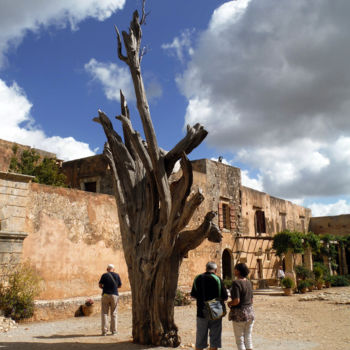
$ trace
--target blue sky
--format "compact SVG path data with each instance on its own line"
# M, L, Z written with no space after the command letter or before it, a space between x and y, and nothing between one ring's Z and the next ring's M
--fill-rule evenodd
M316 215L341 214L350 212L350 126L348 120L350 101L350 74L347 67L350 59L349 24L350 4L344 0L331 4L325 0L296 0L289 3L267 0L263 2L255 0L221 1L217 0L148 0L145 11L150 12L143 30L143 44L147 49L142 65L153 120L160 146L169 150L184 134L184 124L200 122L210 131L207 140L191 154L191 158L216 158L222 154L228 163L241 168L244 184L310 207ZM3 0L0 4L0 119L0 138L55 152L60 158L73 159L101 152L105 138L100 126L92 122L99 107L112 118L119 113L118 91L121 87L127 96L135 129L141 130L129 77L125 65L117 59L114 23L122 30L127 29L133 10L141 5L140 0L65 0L61 2L33 0Z

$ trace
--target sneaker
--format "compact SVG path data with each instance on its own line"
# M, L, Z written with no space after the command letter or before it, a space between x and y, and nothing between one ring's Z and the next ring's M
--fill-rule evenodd
M101 335L102 336L107 336L107 333L106 332L102 332Z
M112 332L111 335L115 336L116 334L117 336L117 332Z

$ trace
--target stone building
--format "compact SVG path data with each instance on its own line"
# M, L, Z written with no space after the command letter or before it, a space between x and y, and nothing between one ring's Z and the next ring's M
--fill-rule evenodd
M310 223L310 230L318 235L327 234L339 236L346 236L350 235L350 215L348 214L346 215L315 217L311 218ZM350 251L343 246L338 245L338 252L337 261L339 273L346 275L350 273Z
M193 227L200 222L206 212L213 210L218 212L218 224L223 233L223 241L219 244L205 242L198 248L190 253L182 265L179 283L184 286L189 286L193 278L203 267L208 260L213 260L217 262L223 278L231 279L233 275L233 266L238 262L246 262L252 270L252 279L257 280L274 280L278 266L281 262L277 261L272 249L272 236L284 229L307 231L311 214L310 210L279 198L272 197L265 193L241 186L241 169L206 159L192 161L194 176L194 189L201 187L205 200L195 214L190 224ZM105 193L114 195L110 171L107 161L102 154L96 156L63 163L63 171L66 175L70 187L89 191Z
M12 156L13 158L14 156L14 149L17 149L17 154L16 152L17 157L21 155L24 150L33 150L37 153L42 157L52 158L56 158L56 154L49 152L23 145L13 142L7 141L0 139L0 171L7 172L9 168Z
M45 287L41 295L42 299L56 299L99 294L97 280L107 264L113 262L122 276L124 292L129 289L126 267L121 242L117 212L110 169L103 155L99 155L63 163L62 168L67 177L70 188L60 188L30 183L30 178L20 175L4 173L3 188L0 193L0 209L1 233L6 226L7 232L20 232L15 250L19 253L23 241L22 260L30 259L43 277ZM307 231L311 214L310 210L292 203L246 187L241 186L241 169L210 160L202 159L193 161L194 190L200 187L206 199L195 213L188 227L196 227L208 211L213 210L218 212L216 219L223 236L222 242L216 244L205 241L196 249L190 252L183 262L180 271L179 286L189 289L195 276L203 270L207 261L212 260L218 263L219 273L224 278L233 278L233 266L238 262L246 262L252 271L252 278L257 282L274 281L276 269L279 263L271 248L273 235L285 228ZM25 199L17 200L12 196L15 192L10 188L25 187ZM17 228L8 224L17 222L16 217L21 217L22 227ZM3 249L1 259L6 260L6 253Z

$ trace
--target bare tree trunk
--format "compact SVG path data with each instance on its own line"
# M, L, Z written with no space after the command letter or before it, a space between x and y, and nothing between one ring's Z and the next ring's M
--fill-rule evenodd
M127 55L123 56L121 39L117 27L118 57L129 66L134 85L138 109L142 123L146 141L141 140L140 134L133 129L126 101L121 91L121 115L116 117L123 125L124 142L114 129L108 117L101 110L95 121L101 124L108 140L104 152L108 159L113 173L116 186L116 198L123 245L132 292L133 314L133 342L175 347L181 343L174 320L174 302L180 266L184 256L203 242L206 238L214 242L221 242L221 232L212 221L215 216L214 212L207 213L202 223L197 229L184 231L195 210L202 202L204 198L200 191L191 193L193 179L192 166L186 155L199 145L208 133L201 125L197 124L193 127L188 126L186 136L167 154L158 147L143 83L140 65L141 25L145 17L143 5L143 14L140 22L138 12L134 12L128 33L122 32L123 39ZM182 176L176 181L172 181L170 176L177 160L181 160Z

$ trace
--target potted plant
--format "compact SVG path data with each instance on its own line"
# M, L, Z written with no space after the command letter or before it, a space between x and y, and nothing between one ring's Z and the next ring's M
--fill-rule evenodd
M316 283L317 282L313 279L311 278L309 278L304 281L306 281L308 285L307 288L309 292L312 292L314 290Z
M293 279L289 277L286 277L282 279L281 283L283 287L284 293L284 294L288 296L292 294L292 288L294 287L294 283Z
M304 294L307 291L309 284L306 280L300 280L298 283L297 288L299 292L300 293Z
M330 274L326 274L324 278L325 283L325 287L328 288L332 287L331 286L331 281L332 279Z

